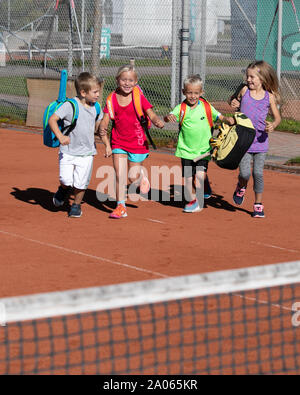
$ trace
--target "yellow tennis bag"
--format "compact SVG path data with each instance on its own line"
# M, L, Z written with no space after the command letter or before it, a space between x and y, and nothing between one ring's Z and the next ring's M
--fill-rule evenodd
M254 127L250 119L245 114L238 112L233 115L236 122L235 125L231 126L223 123L219 127L219 132L217 136L210 139L210 144L213 150L212 158L217 165L222 168L233 170L237 168L242 158L248 150L253 142L256 134Z

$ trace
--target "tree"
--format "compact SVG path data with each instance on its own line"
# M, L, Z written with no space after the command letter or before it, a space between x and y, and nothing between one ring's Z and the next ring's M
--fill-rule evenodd
M100 45L101 41L102 21L102 0L95 0L94 18L94 22L93 39L92 43L91 66L91 73L96 76L99 76L100 72Z

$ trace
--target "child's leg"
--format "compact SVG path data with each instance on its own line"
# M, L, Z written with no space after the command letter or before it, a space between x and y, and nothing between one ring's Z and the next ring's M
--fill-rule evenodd
M184 207L183 212L188 213L194 213L200 211L199 203L196 197L196 195L193 191L193 186L196 190L196 194L198 189L199 181L196 175L196 164L191 160L186 159L182 159L182 168L184 180L184 196L186 203Z
M59 180L61 187L65 189L68 188L73 187L73 180L74 160L74 156L63 153L59 153Z
M67 154L59 153L59 179L60 185L53 197L53 203L55 207L59 207L63 206L65 202L68 198L72 188L73 184L73 157Z
M195 200L196 196L193 192L193 177L184 177L184 193L185 201L187 202L191 202L191 201ZM196 189L196 184L195 187Z
M208 177L207 172L205 173L204 184L204 194L211 195L212 191L211 190L210 183ZM196 173L193 178L193 190L196 190ZM210 197L209 195L207 198Z
M199 200L201 203L201 207L203 207L203 187L202 190L202 197L198 195L198 189L199 181L197 177L197 175L194 179L194 177L185 177L185 198L187 202L187 203L184 207L183 212L188 213L193 213L201 211L200 205L199 204ZM193 193L193 183L195 180L196 194Z
M195 180L196 190L196 194L198 201L203 201L204 193L204 187L206 175L206 172L202 170L197 170Z
M196 174L196 194L199 206L199 208L203 208L204 206L204 199L208 199L211 195L211 190L207 174L208 165L209 161L201 160L197 162L196 171L195 176Z
M69 217L81 217L82 214L81 209L81 205L85 192L88 187L91 178L93 166L93 162L94 156L87 156L85 157L74 157L73 164L73 175L74 197L74 202L70 209L69 213Z
M199 203L201 203L201 207L203 207L203 198L208 199L211 195L211 190L207 174L208 164L209 162L205 160L200 160L196 162L195 167L193 170L194 176L194 181L193 185L195 189L197 200L198 198Z
M117 207L113 210L109 216L111 218L118 219L127 217L127 212L125 203L126 199L126 195L127 173L127 154L121 153L113 153L113 163L116 175L116 193Z
M143 163L144 162L135 162L129 161L128 164L128 179L129 183L139 185L139 183L142 177L141 170Z
M254 185L253 187L255 195L255 203L257 204L261 204L262 202L262 198L264 187L264 183L263 174L264 166L266 155L266 153L255 153L253 159L253 175Z
M74 188L74 204L80 205L81 204L86 190L82 190L80 189Z
M125 202L126 198L126 194L127 174L127 155L125 154L113 154L113 163L116 175L116 198L117 202Z
M253 187L255 195L255 201L253 209L252 217L257 218L264 218L265 216L264 211L264 207L262 203L262 196L264 187L263 172L266 155L266 153L257 153L253 155L253 175L254 183Z
M135 186L135 192L138 187L140 187L140 191L142 194L146 194L149 192L150 188L150 183L147 177L147 173L143 167L143 163L146 158L149 154L135 154L129 153L128 155L129 165L128 178L130 183L133 184L133 188ZM132 192L132 188L130 188L131 190Z
M251 175L251 164L252 154L246 153L242 159L239 165L239 171L238 182L235 190L233 196L233 200L237 205L241 205L242 204L244 200L244 196L246 191L247 185Z
M184 180L184 199L186 203L188 203L194 200L195 200L195 194L194 192L196 188L195 181L195 164L192 160L181 158L182 171L182 175Z
M239 166L239 176L238 178L239 182L239 186L242 188L246 188L251 175L251 164L252 154L246 153L242 159Z

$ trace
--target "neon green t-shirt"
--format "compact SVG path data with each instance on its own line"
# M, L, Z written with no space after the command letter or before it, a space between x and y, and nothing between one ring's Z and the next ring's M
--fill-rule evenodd
M211 148L208 140L211 138L211 130L207 118L204 105L201 101L193 110L188 105L186 108L186 112L179 136L175 155L178 157L191 160L210 151ZM215 122L221 114L212 106L211 107L213 122ZM179 123L180 116L180 104L175 107L171 113L175 115Z

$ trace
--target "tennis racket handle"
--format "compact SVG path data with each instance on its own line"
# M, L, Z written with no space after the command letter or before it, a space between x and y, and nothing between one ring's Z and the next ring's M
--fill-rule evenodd
M207 157L211 155L211 152L207 152L207 153L201 155L193 159L193 162L197 162L197 161Z
M66 94L67 80L68 76L67 69L66 71L65 69L61 71L60 82L59 92L58 97L58 101L62 101L66 100Z

